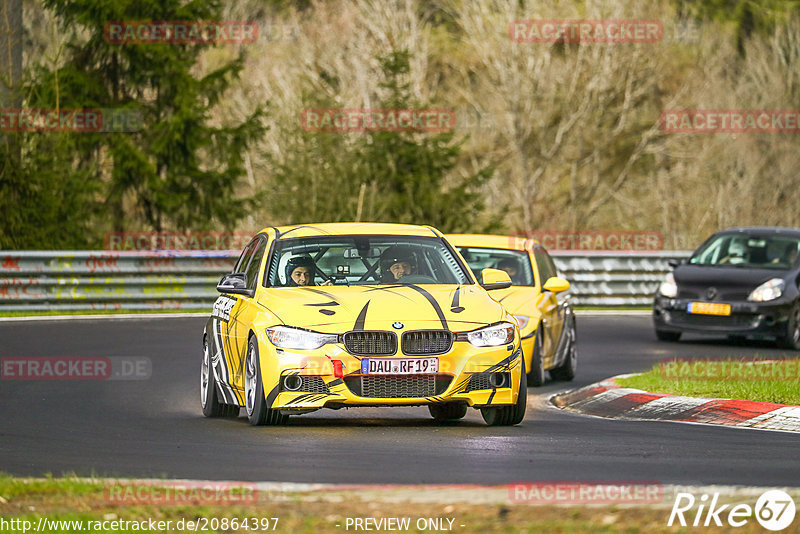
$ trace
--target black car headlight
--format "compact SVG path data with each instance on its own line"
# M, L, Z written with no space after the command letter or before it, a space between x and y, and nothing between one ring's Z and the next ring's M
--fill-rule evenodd
M677 296L678 288L676 283L674 277L673 273L669 273L659 287L659 292L662 296L670 298L674 298Z
M749 294L747 301L762 302L770 301L779 298L782 294L785 287L785 283L783 279L779 278L773 278L760 285Z

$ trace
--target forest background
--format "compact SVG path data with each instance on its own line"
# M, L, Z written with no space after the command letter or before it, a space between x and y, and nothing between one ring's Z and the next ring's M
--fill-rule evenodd
M792 0L614 0L547 2L484 0L323 0L311 1L251 0L192 2L178 0L0 0L0 109L113 109L138 117L134 131L90 132L0 132L0 249L101 249L108 232L253 232L270 225L357 220L432 224L444 231L514 233L547 230L658 231L667 249L691 249L717 229L737 225L800 226L800 144L797 133L670 133L659 126L663 111L699 109L800 110L800 2ZM239 44L116 44L103 37L106 22L134 20L247 20L259 25L258 40ZM635 19L660 22L664 36L656 42L613 43L515 42L508 32L512 20ZM449 132L317 132L303 127L304 109L452 109L457 125Z

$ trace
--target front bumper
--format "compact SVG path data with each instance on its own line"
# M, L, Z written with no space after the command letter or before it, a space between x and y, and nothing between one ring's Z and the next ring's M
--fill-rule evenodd
M792 308L792 302L778 298L774 301L761 303L746 301L742 302L730 301L719 303L731 305L731 315L727 316L705 315L688 313L687 309L690 303L700 301L696 299L672 299L656 294L653 307L653 321L656 329L669 332L682 332L735 335L760 335L774 337L782 335L785 330L787 321Z
M510 405L516 403L520 381L522 351L518 336L512 344L496 347L477 348L467 342L455 341L450 351L436 356L440 361L437 374L417 375L361 375L361 357L350 354L339 344L329 344L312 351L278 349L265 339L260 339L261 368L265 391L270 408L286 413L304 413L325 407L332 408L363 406L401 406L424 405L448 402L461 402L473 407ZM301 378L302 385L294 391L287 390L284 379L287 375ZM490 378L496 380L502 376L506 377L502 387L492 387ZM341 362L343 372L341 378L335 375L335 361ZM405 355L398 351L396 358L415 358L420 356Z

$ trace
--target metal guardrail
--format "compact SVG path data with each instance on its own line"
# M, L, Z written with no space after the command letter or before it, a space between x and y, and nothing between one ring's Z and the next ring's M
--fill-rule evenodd
M239 251L137 251L119 252L97 251L0 251L0 311L87 310L107 310L202 309L209 308L218 295L215 287L221 275L231 270ZM618 253L564 251L552 253L553 259L564 277L571 281L573 303L577 305L602 306L649 305L659 283L670 269L667 262L671 258L687 258L690 252L676 251Z
M231 270L240 251L138 251L118 252L96 251L0 251L0 311L85 310L104 310L115 309L136 310L209 308L218 295L216 285L221 275Z
M687 259L692 253L688 251L625 252L597 252L555 251L550 254L563 277L570 281L574 305L593 306L639 306L652 304L653 295L667 273L673 269L667 264L670 259Z

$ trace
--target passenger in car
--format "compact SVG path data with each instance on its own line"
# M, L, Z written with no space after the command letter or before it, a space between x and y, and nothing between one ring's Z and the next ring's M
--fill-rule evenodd
M306 286L315 285L313 282L317 269L315 262L311 257L305 256L296 256L289 259L285 268L287 286ZM321 285L331 285L332 281L328 280Z

